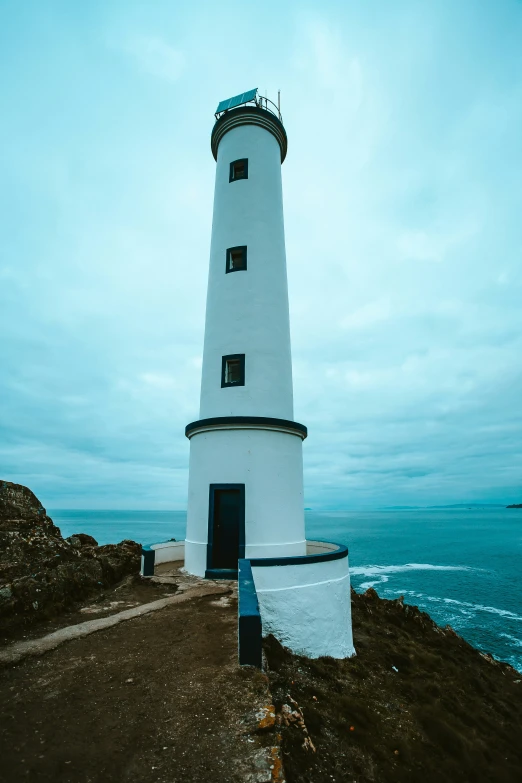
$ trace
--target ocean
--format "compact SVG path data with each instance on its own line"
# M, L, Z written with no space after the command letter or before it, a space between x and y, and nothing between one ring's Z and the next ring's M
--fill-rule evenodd
M349 549L351 580L355 590L362 591L371 586L384 598L395 598L403 594L406 602L415 605L428 612L439 625L449 624L473 645L522 670L522 509L498 508L419 509L334 512L306 511L306 536L344 543ZM100 544L118 542L126 537L144 543L184 538L186 513L177 511L86 511L48 510L65 537L77 532L92 534Z

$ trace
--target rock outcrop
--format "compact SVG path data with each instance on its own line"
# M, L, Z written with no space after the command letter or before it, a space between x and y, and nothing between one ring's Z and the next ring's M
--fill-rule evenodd
M265 651L274 706L282 735L282 749L287 783L330 783L334 780L364 783L454 783L461 780L476 783L519 783L522 766L522 746L520 742L522 673L471 646L450 627L440 628L427 613L405 603L403 597L393 600L382 599L372 587L363 594L352 592L352 618L356 656L345 660L322 658L313 660L291 653L272 637L265 639Z
M119 581L127 575L139 572L141 546L133 541L124 541L116 545L99 546L92 536L80 533L64 539L38 499L26 486L0 480L0 629L5 629L53 616L80 600Z

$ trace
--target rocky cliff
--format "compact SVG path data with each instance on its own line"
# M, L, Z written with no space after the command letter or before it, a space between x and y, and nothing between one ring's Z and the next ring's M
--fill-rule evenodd
M450 627L440 628L427 614L399 599L391 601L380 598L372 588L362 595L352 592L352 615L356 657L342 660L327 658L312 660L291 653L270 636L265 645L269 677L276 711L280 716L286 783L331 783L335 781L365 783L517 783L521 780L522 752L520 729L522 721L522 675L508 665L472 647Z
M94 538L82 533L64 539L38 499L26 486L0 480L0 630L50 617L62 611L72 604L120 580L125 576L140 571L140 545L132 541L124 541L116 545L98 546Z

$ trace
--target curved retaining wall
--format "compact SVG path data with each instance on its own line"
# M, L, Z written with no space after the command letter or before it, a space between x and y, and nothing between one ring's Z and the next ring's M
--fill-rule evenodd
M190 456L185 565L189 573L203 577L210 565L207 561L209 536L209 486L213 484L245 484L245 520L244 537L246 558L297 555L305 553L305 532L303 499L302 435L259 428L220 429L194 434L190 440Z
M249 617L255 604L250 593L253 587L259 607L263 635L271 633L283 644L294 652L313 658L324 656L339 658L349 657L355 654L352 633L350 588L347 547L327 542L307 541L307 556L240 560L239 580L240 604L239 634L240 638L240 662L246 656L241 651L249 651L254 666L261 647L261 630L257 640L246 632L255 626L252 620L242 628L243 606L247 606ZM252 587L249 583L250 568L252 576ZM242 592L246 598L242 602Z
M141 572L141 576L153 576L155 566L163 563L184 560L185 556L185 540L181 541L170 541L146 545L142 545Z

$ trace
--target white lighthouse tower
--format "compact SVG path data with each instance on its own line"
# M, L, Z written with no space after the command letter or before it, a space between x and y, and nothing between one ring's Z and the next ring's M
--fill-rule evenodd
M344 548L315 542L306 544L304 517L302 444L308 429L293 419L293 394L281 171L287 151L287 136L278 107L251 91L219 104L211 137L211 149L217 163L216 173L199 419L186 426L186 434L190 441L190 458L185 567L189 573L209 578L236 578L239 558L251 559L264 625L309 623L311 602L331 602L334 582L337 610L330 636L338 638L318 654L352 655L348 562L346 554L334 554ZM278 602L293 587L303 587L298 602L286 601L284 612ZM305 642L292 645L311 655L317 651ZM290 629L288 638L280 628L279 636L287 640L304 633ZM339 621L348 628L339 647ZM316 573L322 557L329 552L323 569ZM340 616L339 584L343 579ZM286 615L299 612L301 620Z
M281 171L287 148L287 135L278 115L255 104L231 108L229 100L220 104L211 140L212 153L217 160L199 420L188 425L186 433L190 440L190 473L185 561L187 570L197 575L230 576L240 557L268 557L306 554L303 497L302 442L307 433L304 426L293 421L293 397ZM257 90L231 101L255 100Z

